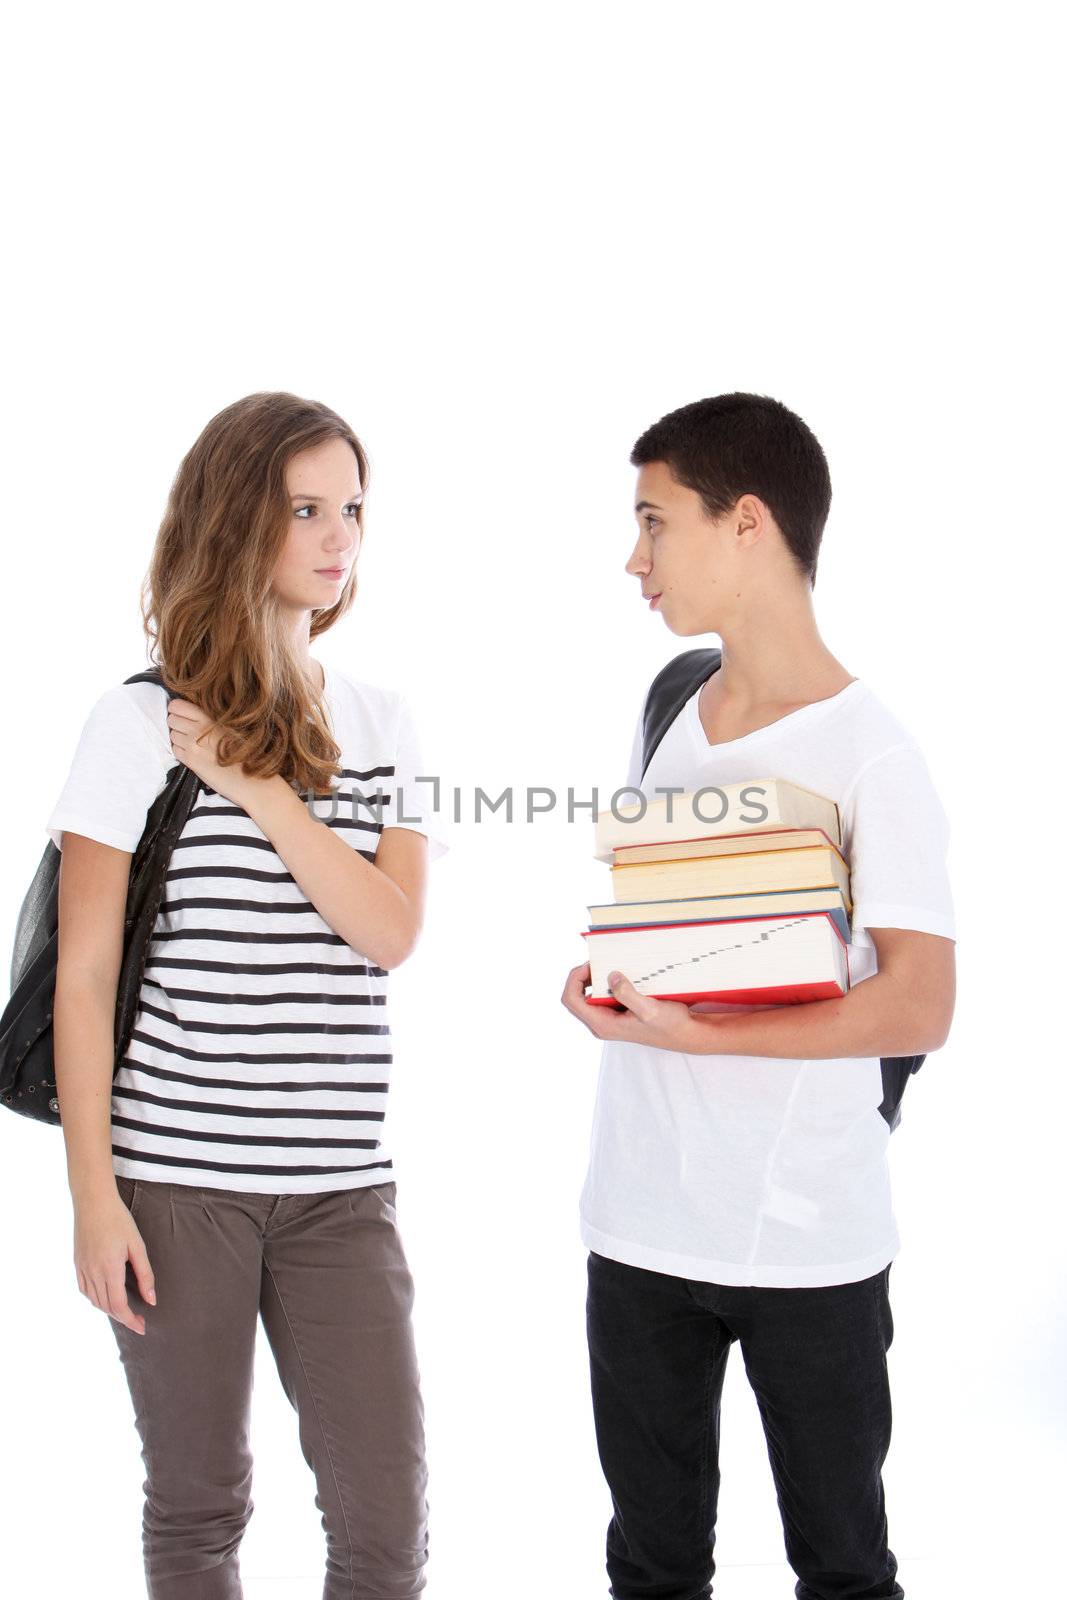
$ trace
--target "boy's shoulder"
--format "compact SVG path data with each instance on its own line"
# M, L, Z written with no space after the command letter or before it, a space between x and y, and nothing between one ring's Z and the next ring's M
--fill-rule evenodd
M906 721L866 682L861 693L854 694L845 715L825 721L813 734L828 741L821 754L835 776L844 823L862 792L892 794L904 791L913 796L921 787L932 787L933 779L922 745Z
M858 676L825 703L825 714L802 718L795 726L789 718L783 719L782 735L812 737L833 745L837 754L860 763L899 747L920 747L912 731L866 679ZM684 705L716 669L722 656L719 649L705 648L683 651L666 663L646 690L641 731L645 748L656 743Z
M919 749L919 743L912 730L872 686L866 680L855 679L856 692L849 697L840 717L831 719L827 726L826 733L833 733L846 742L855 757L868 760L895 749L907 747Z

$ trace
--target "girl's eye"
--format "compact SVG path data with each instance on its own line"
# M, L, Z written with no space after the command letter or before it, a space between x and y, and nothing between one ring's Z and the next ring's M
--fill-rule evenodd
M646 522L651 532L652 523L658 523L659 519L651 514L646 514Z
M303 512L314 512L317 508L313 505L300 506L295 510L294 515L300 518ZM358 516L359 506L359 502L351 502L345 509Z

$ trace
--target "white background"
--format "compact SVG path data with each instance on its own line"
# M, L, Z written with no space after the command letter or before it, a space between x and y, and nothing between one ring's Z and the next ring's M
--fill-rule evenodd
M828 453L835 491L814 598L824 641L918 737L951 820L960 991L952 1038L911 1083L890 1151L903 1248L892 1271L894 1438L885 1476L892 1547L910 1600L1047 1591L1059 1573L1065 1394L1062 956L1063 505L1059 71L1044 6L191 4L25 8L9 28L4 111L3 670L5 705L0 931L8 942L85 714L102 691L145 665L137 592L177 461L216 410L254 389L283 388L326 401L353 423L373 461L358 602L316 652L340 669L408 692L430 757L460 793L541 784L587 796L623 784L634 720L649 679L686 641L669 635L623 570L633 540L631 444L666 409L734 388L775 395L806 418ZM584 1264L576 1220L600 1047L558 1004L566 970L582 959L586 902L608 894L585 814L458 825L434 876L421 948L391 981L397 1062L390 1118L402 1227L414 1273L432 1477L430 1594L440 1600L606 1595L602 1541L610 1507L595 1454L584 1343ZM141 1596L141 1462L112 1329L77 1289L61 1132L0 1116L0 1202L4 1223L3 1575L12 1594ZM255 1385L255 1512L241 1551L247 1596L319 1596L324 1541L290 1409L261 1337ZM747 1600L793 1593L758 1413L735 1348L724 1393L717 1596Z

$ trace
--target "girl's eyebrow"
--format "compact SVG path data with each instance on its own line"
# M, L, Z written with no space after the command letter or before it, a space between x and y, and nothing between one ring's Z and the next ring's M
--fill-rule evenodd
M310 494L293 494L289 497L294 500L298 499L319 502L324 501L327 497ZM356 493L349 497L349 501L354 501L362 504L363 497L361 493Z
M638 513L645 509L661 510L661 507L652 502L641 500L635 506L635 513Z

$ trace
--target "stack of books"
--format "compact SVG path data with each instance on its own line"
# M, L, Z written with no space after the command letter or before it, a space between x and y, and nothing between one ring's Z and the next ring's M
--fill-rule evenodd
M849 990L848 946L851 941L849 867L842 853L840 816L836 802L783 779L760 779L647 801L597 814L595 858L611 863L614 902L589 906L590 924L585 933L592 1003L617 1005L606 982L609 971L620 970L640 992L658 998L726 1007L799 1003L842 995Z

